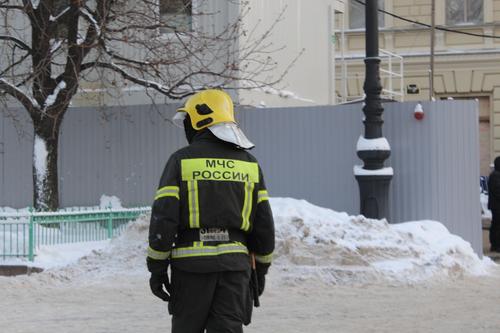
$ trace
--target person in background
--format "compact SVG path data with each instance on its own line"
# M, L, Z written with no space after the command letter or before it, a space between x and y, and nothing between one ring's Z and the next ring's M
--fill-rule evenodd
M172 333L190 333L243 332L242 325L250 323L253 305L264 290L266 274L270 265L275 244L274 223L262 171L256 159L247 150L254 147L238 126L234 118L233 103L229 95L221 90L207 90L197 93L188 99L184 107L178 110L173 120L184 128L188 146L179 150L170 156L160 180L153 205L149 233L147 267L151 273L150 286L154 295L167 302L169 312L172 316ZM168 266L171 267L171 285L168 276ZM254 265L250 264L253 257Z
M492 213L491 225L489 232L489 238L491 246L490 251L495 252L500 252L500 156L495 158L494 163L494 169L490 174L488 180L488 209L490 209Z

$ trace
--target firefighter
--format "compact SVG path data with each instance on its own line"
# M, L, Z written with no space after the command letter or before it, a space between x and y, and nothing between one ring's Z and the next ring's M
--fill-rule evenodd
M500 252L500 155L494 159L494 168L490 174L488 180L488 209L490 209L492 213L491 225L489 230L490 250L492 252Z
M151 273L150 284L152 293L168 303L168 310L172 317L172 333L227 332L243 332L242 325L249 325L255 296L263 294L265 283L265 276L271 263L274 246L274 223L261 168L255 158L247 150L255 147L236 124L231 97L222 90L204 90L190 97L183 108L178 109L172 121L183 126L189 146L182 148L170 156L163 173L153 202L149 234L147 266ZM251 268L251 254L255 259L256 282L250 284ZM169 265L171 269L171 282L167 273Z

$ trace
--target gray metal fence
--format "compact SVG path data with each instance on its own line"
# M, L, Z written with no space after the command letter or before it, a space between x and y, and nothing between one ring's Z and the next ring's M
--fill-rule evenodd
M434 219L442 222L453 232L471 242L475 250L480 253L482 248L478 178L479 174L479 156L477 104L469 101L441 101L423 104L425 117L421 122L413 118L414 103L386 103L384 133L392 146L392 155L386 164L394 167L395 174L391 184L390 221L395 222L426 219ZM96 205L102 194L117 195L126 206L150 204L162 170L169 155L184 144L183 131L169 123L175 106L154 106L115 107L97 110L78 108L71 109L64 120L60 142L60 193L62 206ZM355 154L356 141L363 130L361 104L339 106L308 107L264 109L240 108L238 116L246 133L257 145L253 152L261 163L271 196L285 196L303 198L315 204L354 214L359 212L358 187L353 175L353 165L362 163ZM31 127L22 110L16 114L24 118L14 123L11 117L0 116L0 206L24 207L31 204L31 176L32 132Z

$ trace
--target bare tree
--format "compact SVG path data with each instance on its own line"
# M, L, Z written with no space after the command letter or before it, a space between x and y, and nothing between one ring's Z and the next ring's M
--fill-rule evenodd
M13 0L0 0L0 68L0 93L7 100L20 102L31 118L34 128L34 161L33 165L34 205L37 210L55 210L59 207L57 160L59 131L65 114L73 97L88 83L97 83L106 88L119 90L124 83L144 87L148 94L159 94L171 99L181 99L200 89L212 87L251 89L274 85L280 81L289 68L276 75L276 63L270 56L276 49L267 39L274 25L280 20L280 16L262 33L257 33L258 29L244 29L241 16L245 14L244 1L217 1L240 7L236 16L226 24L215 24L220 17L217 10L210 11L209 1L165 0Z

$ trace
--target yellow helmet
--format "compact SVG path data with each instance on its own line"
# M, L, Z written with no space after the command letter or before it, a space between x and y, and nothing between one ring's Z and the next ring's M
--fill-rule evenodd
M230 96L222 90L210 89L196 93L187 100L184 107L177 110L177 112L186 112L190 117L192 126L196 131L216 124L227 122L236 123L234 116L234 110L233 103Z

